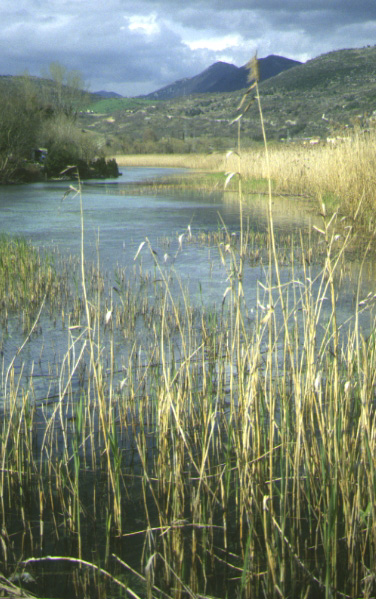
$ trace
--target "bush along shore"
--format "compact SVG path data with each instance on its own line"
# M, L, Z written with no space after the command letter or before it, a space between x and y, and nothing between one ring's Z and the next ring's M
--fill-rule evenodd
M26 161L15 169L10 177L0 181L4 184L30 183L39 181L61 179L75 179L78 173L80 179L89 179L116 178L120 176L120 172L115 158L108 159L101 157L87 161L83 159L79 159L74 161L70 160L68 156L62 152L59 156L48 157L44 163L31 162Z
M78 159L76 162L70 163L63 158L62 160L47 159L46 164L43 170L47 178L65 176L69 176L69 173L73 171L76 178L77 172L81 180L82 179L105 178L117 178L120 174L117 163L115 159L105 159L103 156L90 161L86 161L82 159ZM68 168L71 166L75 168Z
M81 129L77 121L78 114L87 102L87 96L79 73L69 71L61 65L52 62L47 78L41 80L26 76L11 78L0 78L0 101L1 105L0 124L0 184L30 182L59 177L67 167L75 166L82 179L116 177L119 173L116 162L105 158L103 141L93 131ZM68 179L70 171L66 171L65 176Z

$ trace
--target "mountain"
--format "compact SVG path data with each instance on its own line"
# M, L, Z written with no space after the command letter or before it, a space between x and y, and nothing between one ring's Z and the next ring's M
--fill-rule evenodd
M263 121L268 140L300 140L311 137L330 138L334 136L349 136L354 130L363 131L376 128L376 46L338 50L325 54L266 79L260 83L259 89L263 113ZM226 151L237 143L237 128L232 124L239 114L238 107L244 91L237 91L206 93L176 97L157 102L142 98L104 100L109 106L104 110L101 102L92 106L94 114L82 114L80 118L82 127L103 136L104 142L116 153L161 152L187 152ZM242 147L263 139L258 108L255 101L241 121L242 133ZM216 70L222 71L221 62L200 75L213 75L211 86L215 83ZM225 65L229 77L243 71L232 65ZM187 88L190 80L186 79L179 83ZM109 121L110 114L114 117Z
M102 90L100 91L94 92L95 95L108 99L109 98L120 98L124 97L115 92L110 92Z
M238 67L232 64L221 62L217 62L199 74L191 78L184 78L147 95L142 97L153 100L166 100L178 97L196 94L219 92L230 92L239 90L245 88L247 84L248 70L246 66ZM262 81L274 76L287 69L301 64L300 62L280 56L271 55L267 57L259 59L260 73Z
M264 81L279 74L280 73L289 69L296 66L302 65L302 63L298 61L286 58L282 56L270 55L267 57L259 59L261 81ZM244 69L246 67L240 67Z

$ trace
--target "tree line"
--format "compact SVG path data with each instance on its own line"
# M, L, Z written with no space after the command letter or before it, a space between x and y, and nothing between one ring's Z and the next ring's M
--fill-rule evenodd
M58 177L67 166L77 166L81 177L86 178L97 176L118 176L116 161L106 161L96 136L82 130L77 123L77 115L88 101L88 94L85 89L81 74L77 71L70 71L59 63L52 63L43 77L34 77L27 75L12 77L0 76L0 183L7 183L37 180L43 177ZM35 151L43 147L43 152Z

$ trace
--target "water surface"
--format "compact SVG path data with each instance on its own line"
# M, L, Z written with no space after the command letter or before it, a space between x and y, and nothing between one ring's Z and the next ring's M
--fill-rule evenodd
M175 169L139 168L123 168L123 175L117 180L96 180L82 183L85 236L85 259L95 261L100 260L101 268L109 274L110 286L115 285L114 268L133 270L135 264L134 258L141 242L147 237L156 253L152 256L145 245L137 260L145 269L155 273L154 255L164 273L180 283L174 287L180 293L180 285L188 289L193 302L220 307L231 276L230 259L226 255L226 265L222 264L217 246L208 247L205 243L189 243L188 226L193 235L204 232L221 230L224 226L234 236L239 234L239 203L236 195L217 191L213 193L171 190L155 192L148 186L136 191L129 185L180 172ZM79 198L71 188L71 194L65 195L74 183L59 181L16 186L4 186L0 188L0 232L24 236L36 246L48 251L57 250L64 255L74 255L79 259L81 231ZM300 246L299 233L312 230L312 224L319 224L319 217L305 199L277 197L273 198L273 215L276 232L294 238L296 246ZM66 332L42 319L41 325L46 334L33 339L24 350L22 357L29 365L29 372L43 349L48 352L48 361L58 364L66 349ZM248 196L243 206L244 227L256 232L267 232L267 196ZM250 311L256 310L258 303L264 301L259 283L267 280L266 263L259 262L245 269L244 286L247 304ZM338 298L341 324L354 314L354 292L358 265L354 263L348 267ZM2 337L4 354L8 362L24 339L25 334L15 321L10 323L8 333ZM303 267L298 261L293 273L299 293L299 280L303 278ZM363 295L373 290L372 271L364 283ZM291 280L291 268L281 266L281 275L284 282ZM324 298L323 314L330 313L330 302ZM367 311L362 320L365 327L369 327L370 317ZM313 277L321 268L312 270ZM41 366L40 374L47 370ZM287 254L292 250L287 246Z
M220 192L207 193L174 191L137 193L129 192L129 184L165 176L177 169L124 168L122 176L115 180L101 180L84 182L82 187L85 225L86 259L96 259L96 249L99 242L101 264L107 269L112 269L118 263L124 266L132 263L139 245L147 236L162 258L166 252L173 258L179 246L178 238L190 225L192 233L216 230L225 225L231 233L239 231L239 204L233 195ZM74 196L73 191L63 199L65 193L70 187L70 182L47 182L20 186L5 186L0 189L0 232L25 236L36 246L49 249L57 247L61 252L79 255L80 241L80 211L79 198ZM276 228L292 232L311 225L314 216L306 201L275 198L274 204ZM207 249L184 244L178 260L174 260L174 268L184 276L199 276L199 271L207 261ZM244 218L253 230L267 231L267 196L252 196L244 207ZM159 241L167 236L174 241L167 250Z

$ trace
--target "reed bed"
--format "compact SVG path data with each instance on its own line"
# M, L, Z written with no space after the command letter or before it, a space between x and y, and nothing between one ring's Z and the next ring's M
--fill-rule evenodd
M111 306L99 286L87 287L87 303L67 331L68 350L59 371L59 394L54 400L37 403L30 388L22 388L11 368L8 376L1 431L2 562L5 568L23 570L21 560L29 556L34 578L45 576L58 559L47 562L45 552L64 547L71 567L76 566L73 579L79 596L104 596L105 587L126 585L132 597L275 596L372 596L373 558L375 547L373 501L375 486L373 460L375 453L374 409L375 337L363 338L357 324L360 308L355 308L353 326L345 333L336 325L335 274L344 246L334 246L335 219L324 220L321 231L326 254L319 274L301 255L301 263L291 262L291 281L282 287L260 281L258 310L250 317L242 290L242 274L248 266L245 257L248 241L245 233L242 246L235 246L230 232L220 232L229 248L219 245L230 283L220 309L193 308L184 289L177 295L147 240L138 257L147 251L154 260L155 274L145 273L138 288L123 271L117 273L116 298ZM332 302L330 317L322 318L323 297ZM88 561L97 567L95 577L88 575ZM18 527L21 544L14 542L14 522ZM74 381L81 368L80 386Z
M376 463L375 396L376 342L373 324L374 295L361 296L361 263L352 320L341 326L336 309L345 252L354 239L354 222L344 230L336 213L328 218L324 202L321 206L322 224L314 229L323 259L313 264L311 243L301 237L299 254L291 244L288 279L280 263L273 223L272 196L269 188L269 227L264 276L258 283L257 306L249 306L244 279L256 246L242 218L243 191L239 165L244 158L238 153L236 167L228 177L239 182L240 230L236 238L224 227L216 239L181 238L179 243L216 243L228 284L219 306L193 305L183 285L175 281L173 269L167 270L146 237L135 255L135 276L119 269L111 290L86 268L84 253L84 211L79 183L76 190L81 208L81 267L80 310L66 320L67 351L57 371L58 393L36 402L31 385L25 385L11 362L3 382L3 404L0 433L1 455L0 477L1 553L4 572L32 571L35 579L47 580L52 571L67 596L93 597L122 596L155 598L294 597L374 597L376 588ZM367 336L360 326L360 314L368 308L371 326ZM268 181L273 167L267 147L265 157ZM146 272L141 262L146 255L153 265ZM363 209L360 202L353 216L355 224Z
M374 183L374 174L376 166L376 135L374 131L363 135L354 133L352 137L332 143L323 142L314 146L298 144L287 144L283 146L275 146L270 148L270 175L275 185L275 190L295 194L310 195L315 198L324 198L328 203L331 199L333 205L341 205L343 211L355 214L358 204L362 200L362 209L368 216L372 215L376 202ZM241 170L244 177L253 178L267 178L268 168L262 151L242 155Z
M267 165L264 149L260 147L242 152L240 162L234 153L226 156L221 154L199 155L123 156L115 157L121 166L164 166L179 167L205 171L228 172L240 169L244 181L243 186L246 192L246 181L259 180L258 189L263 192L265 188L261 182L267 180L270 173L274 192L307 196L324 201L333 207L340 205L342 210L352 215L356 212L358 203L362 200L362 211L371 223L370 232L374 223L373 214L376 203L374 176L376 165L376 133L372 130L367 133L355 132L343 139L334 140L335 143L322 142L315 145L299 143L272 144L269 149L269 166ZM208 187L202 182L203 188Z
M170 155L166 154L124 155L116 155L115 157L119 166L162 167L185 168L200 170L206 170L223 171L225 168L225 158L223 154L217 153L211 154L176 154Z

